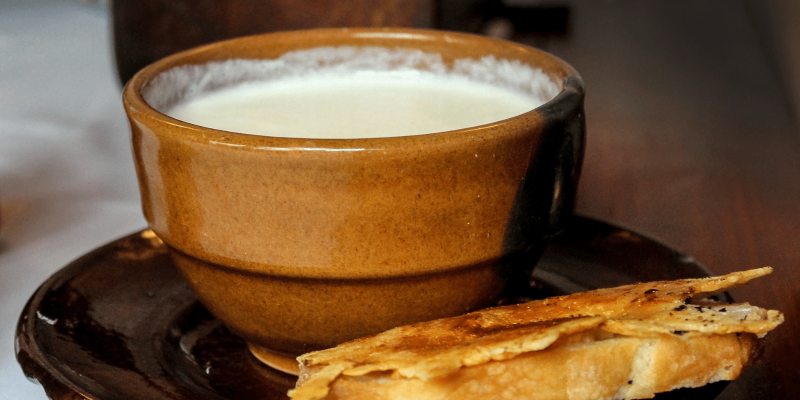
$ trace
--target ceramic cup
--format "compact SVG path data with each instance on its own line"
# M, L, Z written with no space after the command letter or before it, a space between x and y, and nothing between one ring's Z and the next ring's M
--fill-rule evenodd
M558 231L562 220L572 212L584 145L583 83L574 69L555 56L518 44L479 36L439 31L396 29L329 29L266 34L220 42L170 56L142 69L126 86L123 97L132 132L132 142L144 213L151 229L167 244L176 263L203 305L232 331L245 339L256 356L279 369L295 370L295 356L405 324L456 315L492 305L510 283L525 284L547 238ZM542 70L558 86L556 97L536 109L516 117L473 128L416 136L361 139L304 139L255 136L211 129L176 120L156 110L146 95L159 89L161 74L174 67L232 59L274 59L287 52L329 46L373 46L438 54L448 66L458 59L480 59L487 56L526 64ZM166 93L173 100L181 95Z

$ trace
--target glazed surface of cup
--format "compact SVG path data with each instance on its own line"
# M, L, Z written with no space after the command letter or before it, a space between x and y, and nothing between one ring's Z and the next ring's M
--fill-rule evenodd
M509 283L523 279L533 267L547 237L558 231L561 220L572 212L584 144L583 85L579 75L566 63L541 51L513 43L471 35L437 31L386 29L328 29L267 34L220 42L165 58L139 72L124 89L124 103L131 125L133 148L144 214L152 230L168 245L179 268L208 310L254 346L294 356L408 323L455 315L491 305ZM447 64L457 59L486 57L513 60L541 69L561 88L559 94L541 107L519 116L478 127L425 135L362 139L307 139L255 136L210 129L175 120L151 107L141 93L159 74L174 67L232 59L274 59L287 52L327 46L373 46L410 49L439 54Z

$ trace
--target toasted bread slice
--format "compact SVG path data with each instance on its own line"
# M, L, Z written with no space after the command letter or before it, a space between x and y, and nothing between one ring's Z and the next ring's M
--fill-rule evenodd
M297 387L288 394L294 400L341 399L571 399L629 399L652 398L656 393L736 378L752 359L764 335L784 321L779 311L761 309L745 303L727 304L714 301L713 296L771 272L768 267L711 278L644 283L586 292L479 311L461 316L405 326L299 357L301 369Z

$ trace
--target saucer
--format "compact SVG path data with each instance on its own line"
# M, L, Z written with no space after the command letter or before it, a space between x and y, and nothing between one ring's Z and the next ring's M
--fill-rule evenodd
M17 358L26 376L42 384L48 396L55 400L82 398L97 400L137 399L287 399L286 392L294 386L296 378L263 365L251 355L244 340L234 335L200 305L173 265L165 247L151 231L146 230L119 239L92 251L63 268L42 284L25 306L17 327L16 344ZM574 217L563 233L552 240L534 271L530 285L503 302L513 302L644 281L705 277L710 273L690 257L636 233L583 217ZM719 382L696 389L683 389L657 395L655 399L714 399L728 382Z

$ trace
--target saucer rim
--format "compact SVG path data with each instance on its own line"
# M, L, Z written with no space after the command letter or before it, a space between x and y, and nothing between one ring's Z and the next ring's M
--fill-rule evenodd
M136 237L147 237L148 229L144 229L111 241L96 248L74 260L58 270L42 283L26 303L18 321L14 344L16 357L26 377L32 382L41 384L49 398L56 400L73 400L77 396L89 400L104 400L104 398L91 395L79 384L65 375L59 367L53 364L38 342L33 324L40 304L48 292L78 275L85 270L92 260L103 254L114 251L116 245ZM671 252L674 257L687 257L686 263L690 264L705 276L713 276L712 272L689 256L659 241L626 228L590 217L576 216L572 219L583 223L596 224L612 231L621 231L643 240L648 244ZM728 300L733 300L727 292ZM720 391L711 398L716 398Z

